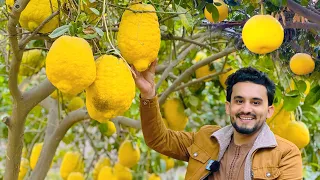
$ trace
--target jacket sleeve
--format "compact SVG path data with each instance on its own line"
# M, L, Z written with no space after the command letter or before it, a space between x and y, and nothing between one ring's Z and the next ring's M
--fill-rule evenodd
M282 158L279 165L280 171L280 175L278 179L279 180L302 180L303 178L303 174L302 159L300 151L295 145L291 145L288 151L284 152L282 156Z
M166 128L161 116L159 105L157 96L156 98L150 99L140 99L140 110L141 124L144 137L146 144L152 149L160 153L179 160L188 161L189 157L189 153L188 153L187 149L193 142L194 137L194 133L179 131L174 131Z

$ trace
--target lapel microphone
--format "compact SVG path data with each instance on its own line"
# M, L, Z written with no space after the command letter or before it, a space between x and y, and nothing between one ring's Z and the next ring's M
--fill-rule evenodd
M207 170L213 173L213 172L217 172L218 171L220 166L220 162L218 161L213 160L209 160L206 166L206 170Z

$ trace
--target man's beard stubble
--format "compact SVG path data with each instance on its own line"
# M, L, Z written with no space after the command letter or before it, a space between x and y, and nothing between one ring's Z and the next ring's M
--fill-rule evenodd
M241 127L236 124L236 120L234 118L233 121L231 115L230 117L232 126L233 126L238 133L243 134L249 135L254 133L259 130L260 130L263 125L263 123L256 123L254 127L250 128ZM237 113L236 116L236 118L240 118L241 113ZM256 115L252 115L254 118L256 121Z

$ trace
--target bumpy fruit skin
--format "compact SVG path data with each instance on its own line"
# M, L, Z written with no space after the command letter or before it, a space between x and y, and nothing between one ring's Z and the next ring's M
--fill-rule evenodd
M96 65L97 77L95 81L86 90L86 106L89 114L91 118L96 120L100 122L106 122L113 117L121 115L130 108L133 99L135 95L135 83L130 70L123 60L111 55L103 55L96 60Z
M96 180L98 179L98 176L101 169L105 166L111 166L110 159L106 157L103 157L99 159L99 160L94 167L93 172L93 179Z
M60 174L63 179L67 179L70 173L73 172L78 172L83 173L84 169L84 165L82 157L80 153L79 152L75 152L69 151L64 155L61 165L60 170Z
M52 1L46 0L30 0L30 1L26 7L22 12L19 20L21 27L30 31L32 31L36 29L41 23L53 13L58 10L58 1L56 0L50 0ZM47 23L44 26L39 32L42 33L49 33L51 32L59 26L59 16L55 16Z
M279 48L281 45L283 41L284 37L284 31L282 26L277 19L270 15L256 15L252 17L245 23L245 24L242 31L242 38L244 43L249 50L254 53L259 54L264 54L269 53Z
M29 50L24 52L23 55L20 67L19 74L19 75L24 76L30 76L34 74L38 73L45 64L45 58L43 55L41 50L37 49L32 49L34 50Z
M40 155L42 149L43 143L36 143L33 148L31 152L30 159L30 166L32 170L34 169L36 165Z
M315 65L315 63L310 55L305 53L296 53L290 60L290 67L291 71L297 75L305 75L310 73L314 71Z
M114 166L113 170L115 175L116 176L118 180L131 180L133 179L132 174L129 168L122 165L118 163L117 162Z
M105 167L102 167L100 171L98 176L98 180L107 180L105 179L112 180L117 180L117 177L113 174L113 170L112 168L108 166L103 166Z
M46 60L46 70L47 76L50 82L63 93L74 95L79 93L92 84L96 77L96 69L94 59L91 48L88 42L82 38L67 36L61 36L53 43L47 55Z
M29 162L26 158L22 158L20 164L20 169L19 173L18 180L23 180L25 176L28 171L29 167Z
M135 13L127 9L123 14L121 20L117 37L118 43L119 48L122 55L126 60L129 64L133 64L135 68L139 71L143 71L147 69L150 63L156 60L160 47L160 43L161 39L160 31L157 14L152 12L139 13ZM134 4L129 7L130 9L140 11L155 11L154 7L149 4Z
M126 140L120 145L118 153L118 159L120 164L129 168L133 167L134 166L139 162L140 158L140 150L138 146L137 145L134 147L132 142L128 140Z
M84 180L84 177L82 173L78 172L71 172L68 177L67 180Z
M184 129L185 128L188 121L188 118L184 112L184 108L183 105L180 100L176 98L171 98L173 99L167 99L163 105L164 115L164 116L168 123L168 125L170 129L180 131Z
M228 17L228 6L221 0L216 0L213 2L217 2L221 4L220 6L216 6L216 9L217 7L219 13L219 17L217 22L220 22L224 20ZM206 19L212 23L214 23L214 21L212 17L212 15L205 7L204 12Z

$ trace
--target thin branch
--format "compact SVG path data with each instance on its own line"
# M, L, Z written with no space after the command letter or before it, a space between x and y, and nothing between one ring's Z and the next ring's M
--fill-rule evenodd
M48 79L45 79L40 85L28 91L23 94L25 98L24 101L27 102L28 102L26 109L31 109L47 97L56 89L51 83Z
M159 23L161 23L165 21L173 18L178 16L178 14L174 14L172 15L159 20Z
M308 20L318 24L319 26L320 24L320 15L319 15L311 10L308 9L295 2L292 0L287 0L287 7L291 10L300 15L308 19Z
M295 23L291 22L286 22L286 26L285 24L284 28L288 28L303 29L312 29L316 31L320 31L320 25L319 25L315 23L309 23L293 22Z
M19 43L19 47L20 49L24 49L25 45L42 29L47 23L57 15L59 14L60 10L57 10L48 17L33 31L31 35L24 37L26 38L21 39Z
M186 38L170 35L172 34L161 34L161 39L164 40L177 40L190 43L195 44L201 47L206 48L210 48L217 52L220 51L216 48L210 47L205 44L199 42L188 38Z
M118 123L119 123L126 126L132 127L137 129L141 129L141 124L140 120L136 120L126 117L122 116L118 116L114 118L111 121L115 123L115 124Z
M183 12L173 12L157 11L141 10L134 10L127 7L125 7L117 5L111 3L107 3L108 6L115 7L121 9L123 9L131 11L135 13L154 13L169 14L185 14L189 11Z
M228 68L228 69L218 72L213 73L208 75L192 81L189 81L189 82L179 86L174 90L177 91L184 88L195 84L200 83L207 79L209 79L213 77L217 76L221 74L223 74L231 70L232 70L232 68Z
M175 90L177 86L181 84L187 77L191 76L194 71L199 68L213 61L223 57L237 50L236 49L235 47L229 47L218 53L208 57L200 61L193 65L181 74L178 79L176 79L170 87L164 92L162 94L159 99L159 104L162 105L167 97L169 96L169 94Z

